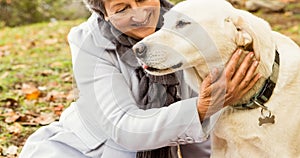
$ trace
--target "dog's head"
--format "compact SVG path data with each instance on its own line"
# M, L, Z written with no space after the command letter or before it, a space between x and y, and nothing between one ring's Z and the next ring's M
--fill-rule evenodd
M163 75L191 67L198 67L202 70L200 74L201 78L206 76L212 68L217 67L224 66L230 58L233 52L239 47L250 51L254 50L256 59L261 61L259 67L260 73L267 78L271 73L274 56L275 46L272 40L271 29L268 23L261 19L247 12L233 8L232 5L224 0L188 0L180 3L175 6L168 12L164 16L164 25L160 30L145 38L134 46L133 49L139 61L143 64L146 71L153 75Z

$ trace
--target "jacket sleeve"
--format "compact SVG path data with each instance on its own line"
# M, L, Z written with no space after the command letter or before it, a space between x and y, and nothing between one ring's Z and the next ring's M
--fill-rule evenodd
M79 98L76 102L80 117L89 132L97 139L103 138L103 131L106 136L127 149L133 151L153 149L165 146L173 146L179 144L194 143L201 142L207 139L207 134L203 130L198 115L196 106L197 98L193 98L177 102L167 107L146 110L142 110L138 108L128 84L125 80L119 69L115 56L105 51L103 47L99 47L94 42L97 38L91 33L80 28L73 28L69 35L69 42L72 54L74 76L79 90ZM110 47L109 43L105 46Z

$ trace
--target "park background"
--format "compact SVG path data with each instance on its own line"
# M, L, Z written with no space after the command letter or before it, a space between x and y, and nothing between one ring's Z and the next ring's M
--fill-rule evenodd
M73 79L71 57L67 39L67 35L71 27L75 26L85 21L90 14L80 0L23 0L19 1L15 0L0 0L0 158L4 157L11 158L17 157L25 142L29 135L40 127L59 119L61 113L70 103L76 99L76 90ZM300 0L278 0L285 4L285 8L277 11L272 11L262 8L256 9L253 13L269 22L274 30L284 34L295 40L298 45L300 44ZM245 0L231 1L238 8L245 9ZM174 4L181 0L173 0Z

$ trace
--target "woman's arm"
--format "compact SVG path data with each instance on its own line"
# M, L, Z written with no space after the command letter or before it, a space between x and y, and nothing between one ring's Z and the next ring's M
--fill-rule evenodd
M204 141L208 137L202 130L201 124L199 120L197 109L197 98L188 99L173 104L168 107L155 109L143 110L139 109L131 91L130 87L121 73L119 67L116 57L111 53L105 52L102 48L94 46L92 42L94 37L90 35L83 35L79 38L78 34L85 34L79 30L70 33L69 39L72 53L77 55L73 63L74 67L74 73L78 88L80 92L79 97L76 103L81 119L84 123L92 135L96 138L103 138L103 130L106 136L112 139L117 143L132 151L152 149L166 146L175 145L180 141L188 139L191 143ZM74 39L83 39L82 42L73 42ZM74 32L76 36L72 35Z

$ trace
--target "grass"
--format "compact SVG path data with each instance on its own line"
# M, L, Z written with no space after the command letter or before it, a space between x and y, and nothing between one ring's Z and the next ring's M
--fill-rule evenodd
M84 20L77 20L73 21L63 21L55 23L41 23L25 26L13 28L4 28L0 30L0 106L0 157L4 156L11 157L17 157L18 153L7 153L6 150L11 146L17 146L19 152L27 137L38 128L42 125L35 120L43 112L53 112L55 108L60 106L67 107L72 100L67 98L67 95L73 91L72 78L72 69L71 56L67 40L67 34L71 27L80 23ZM29 99L25 90L26 85L30 85L29 89L38 89L39 95ZM13 122L7 122L6 117L15 115L21 117ZM56 99L49 100L51 93ZM9 104L12 102L17 102L15 106ZM55 121L59 116L59 112L54 118ZM12 131L13 128L19 129L19 131ZM37 116L32 116L27 113L32 113ZM21 120L22 117L26 117Z

